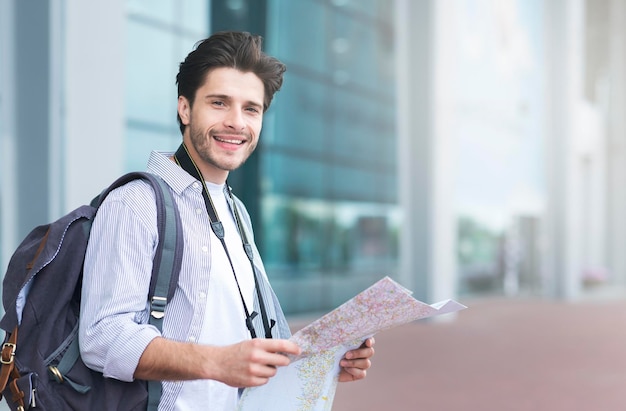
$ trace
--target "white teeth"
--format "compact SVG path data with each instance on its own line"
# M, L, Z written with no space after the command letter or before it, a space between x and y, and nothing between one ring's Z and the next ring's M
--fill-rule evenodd
M232 144L236 144L238 145L243 143L243 141L239 140L235 140L223 139L216 137L215 137L218 141Z

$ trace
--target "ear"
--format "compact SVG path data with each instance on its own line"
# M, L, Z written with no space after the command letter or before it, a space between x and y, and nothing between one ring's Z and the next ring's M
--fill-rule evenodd
M190 121L190 111L191 109L190 104L187 98L183 96L179 96L178 99L178 105L177 109L183 125L189 125Z

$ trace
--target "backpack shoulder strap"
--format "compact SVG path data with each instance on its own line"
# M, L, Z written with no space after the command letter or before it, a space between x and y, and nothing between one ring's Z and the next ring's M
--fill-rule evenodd
M162 178L151 173L145 172L130 172L120 177L91 201L91 205L98 208L110 192L136 179L140 179L150 184L154 191L156 199L157 215L158 243L154 258L151 281L148 298L151 302L150 315L150 323L162 330L162 322L165 305L173 296L178 280L182 259L183 243L182 226L178 209L170 189Z

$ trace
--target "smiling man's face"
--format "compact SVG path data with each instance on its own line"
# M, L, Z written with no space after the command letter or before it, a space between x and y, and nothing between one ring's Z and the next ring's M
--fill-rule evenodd
M223 67L214 69L208 73L206 81L196 92L193 105L191 107L187 98L180 96L178 102L178 112L182 122L186 127L183 138L191 156L199 168L204 178L208 181L218 184L224 183L230 171L236 169L244 163L257 146L259 136L262 126L263 114L264 84L253 72L242 72L236 69Z

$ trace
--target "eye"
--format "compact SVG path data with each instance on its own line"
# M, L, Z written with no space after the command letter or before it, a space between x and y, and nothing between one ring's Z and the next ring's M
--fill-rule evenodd
M246 107L246 111L253 113L257 113L256 114L260 113L260 110L256 107L248 107L247 109Z
M220 106L220 107L225 105L225 103L221 100L214 100L213 102L212 100L212 105L219 106Z

